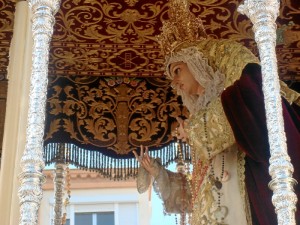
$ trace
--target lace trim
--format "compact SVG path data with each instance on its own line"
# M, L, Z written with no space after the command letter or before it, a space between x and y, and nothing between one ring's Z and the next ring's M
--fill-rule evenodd
M158 176L155 177L153 185L154 189L154 190L163 201L164 201L169 198L171 189L169 183L170 183L168 174L166 170L162 167L160 167L159 170Z
M300 106L300 93L297 92L291 89L282 81L280 81L280 85L281 91L280 89L281 95L282 96L290 103L288 104L290 104L294 103Z
M165 215L170 214L170 212L168 212L168 210L167 206L165 202L169 197L170 190L170 186L168 185L169 181L169 178L166 172L163 168L160 168L158 176L155 179L154 177L153 185L153 189L154 191L161 200L163 203L164 216ZM164 194L166 193L167 195Z
M141 165L138 170L137 180L136 181L137 185L137 189L140 194L146 192L148 189L151 183L152 177ZM155 159L151 158L151 162L156 171L157 175L158 178L160 174L162 169L160 168L162 168L160 159Z
M186 48L174 54L169 58L167 60L167 66L166 71L167 75L170 79L174 79L173 78L169 70L170 63L178 62L182 62L186 63L190 71L201 86L205 87L205 91L204 95L197 97L191 96L187 94L181 90L177 89L177 94L181 95L183 103L188 109L192 113L194 113L201 109L205 108L209 102L215 98L220 95L224 88L225 75L218 71L214 71L212 67L208 63L208 61L199 50L196 46L192 47Z
M141 194L147 191L150 185L151 181L151 176L141 165L138 170L138 174L136 182L137 184L137 189L140 194Z
M185 62L197 81L205 88L205 92L204 96L198 98L189 96L177 89L177 93L182 96L183 102L192 114L198 110L206 107L207 103L218 97L224 88L226 88L233 84L238 79L239 79L245 66L249 63L259 63L258 58L254 56L251 51L237 42L225 39L213 39L209 38L192 44L190 43L183 44L178 50L170 56L166 58L166 73L168 77L172 79L169 69L169 65L174 62Z
M252 218L251 213L250 204L246 188L245 181L245 153L239 150L238 149L237 163L237 168L238 176L239 180L238 180L241 197L243 201L244 210L246 214L246 218L247 222L248 225L252 225Z
M174 173L163 168L161 168L159 174L156 178L154 184L154 190L163 201L164 203L164 213L191 213L191 190L189 189L185 174Z

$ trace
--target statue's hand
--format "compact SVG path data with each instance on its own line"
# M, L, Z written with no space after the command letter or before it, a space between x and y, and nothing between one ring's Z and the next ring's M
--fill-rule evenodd
M159 172L158 168L154 167L153 165L154 159L151 158L148 153L148 147L145 147L141 145L141 149L140 154L139 156L135 150L133 150L133 155L134 153L135 157L137 160L141 165L143 167L154 177L156 177L157 176Z

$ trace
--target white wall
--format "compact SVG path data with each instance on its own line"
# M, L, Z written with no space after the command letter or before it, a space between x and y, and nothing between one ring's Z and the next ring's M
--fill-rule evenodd
M101 189L71 190L70 204L67 211L68 215L68 219L71 215L71 225L73 218L75 212L92 212L115 211L115 225L150 225L151 213L151 203L147 192L141 195L137 192L136 188L102 188ZM51 225L51 220L53 217L54 194L52 190L46 190L44 193L39 215L39 225Z

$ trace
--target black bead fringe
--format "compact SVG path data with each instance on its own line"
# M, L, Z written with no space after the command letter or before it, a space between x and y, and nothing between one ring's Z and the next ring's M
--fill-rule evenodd
M74 165L80 169L98 172L104 176L111 179L116 180L125 180L133 177L134 179L137 175L139 164L135 158L113 158L105 155L100 152L96 151L92 151L85 149L79 147L73 144L67 143L48 143L44 148L45 163L48 165L52 163L59 162L69 163ZM164 166L168 166L172 162L176 161L177 155L176 143L172 142L170 144L157 150L149 151L149 155L154 158L160 158ZM190 149L188 145L182 144L183 157L186 161L190 161L191 159Z

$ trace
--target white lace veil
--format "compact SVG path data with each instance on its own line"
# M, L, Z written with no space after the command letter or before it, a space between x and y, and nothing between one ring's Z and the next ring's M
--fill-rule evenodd
M208 60L204 57L203 58L203 53L198 50L196 46L185 48L178 52L174 53L170 56L166 58L166 73L169 79L174 79L169 69L171 64L177 62L182 62L186 63L190 71L198 83L205 88L204 94L198 97L192 96L187 94L181 90L177 89L177 94L179 94L182 98L183 103L188 109L192 114L200 110L205 108L208 104L212 100L220 95L224 88L225 75L218 71L214 71L212 67L208 64Z

